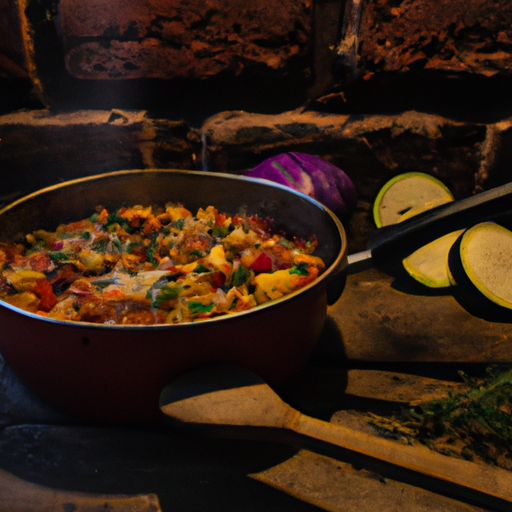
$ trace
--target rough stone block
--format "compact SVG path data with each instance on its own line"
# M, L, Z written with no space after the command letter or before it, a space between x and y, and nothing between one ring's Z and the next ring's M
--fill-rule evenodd
M0 77L5 76L18 78L26 76L26 72L23 53L23 45L21 35L19 28L19 21L17 7L17 3L6 0L0 0Z
M16 193L27 193L58 182L114 170L158 167L163 168L195 168L197 159L200 155L199 141L194 131L184 122L149 118L144 111L83 111L55 114L43 110L22 112L0 116L0 177L3 197Z
M373 269L349 276L346 288L339 301L329 309L329 320L322 339L324 360L352 362L365 361L402 363L409 371L414 367L406 365L429 363L472 363L489 364L510 363L511 330L509 322L491 321L483 315L477 316L468 311L458 300L457 289L449 289L437 293L399 273L400 262L396 262L396 273L389 275Z
M260 0L249 3L233 0L216 0L208 2L176 0L172 1L152 0L143 3L123 1L114 3L104 0L91 0L80 2L60 0L61 22L66 49L66 65L69 72L78 78L93 79L119 79L147 77L168 78L205 78L227 72L231 75L239 75L246 68L269 73L281 73L289 68L295 60L309 55L311 48L311 2L287 0L276 3Z
M512 39L512 5L508 2L497 2L493 0L480 0L469 2L462 0L440 0L435 2L428 0L371 0L364 2L353 0L348 4L354 6L354 10L360 12L360 22L357 35L357 64L363 76L384 71L434 70L452 73L469 73L490 76L500 74L510 76L512 72L512 55L510 51ZM348 31L340 47L343 52L352 45L346 44L354 38L354 31Z
M270 156L283 152L296 151L315 154L327 159L345 171L353 180L363 200L372 200L386 180L401 172L418 171L433 174L447 184L458 197L465 197L483 184L477 179L480 173L482 152L488 135L488 126L483 124L458 122L441 117L412 111L390 116L351 116L321 113L301 109L276 115L264 115L239 112L223 112L206 120L201 129L206 145L205 167L213 171L244 172Z

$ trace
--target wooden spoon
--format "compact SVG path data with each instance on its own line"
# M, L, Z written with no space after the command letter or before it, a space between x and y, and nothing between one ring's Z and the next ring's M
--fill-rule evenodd
M287 404L258 376L245 369L228 365L218 365L195 370L176 379L163 390L160 399L160 408L168 416L183 423L198 424L253 426L283 428L405 468L507 501L512 503L512 472L491 466L477 464L437 453L422 445L405 445L304 415Z

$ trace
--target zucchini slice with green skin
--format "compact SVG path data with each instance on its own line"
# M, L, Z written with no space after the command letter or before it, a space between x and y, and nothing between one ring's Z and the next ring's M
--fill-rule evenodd
M450 249L459 237L465 231L462 229L447 234L431 242L420 248L403 260L403 265L408 274L417 281L426 286L432 288L444 288L452 286L454 280L450 270L448 261Z
M450 251L449 264L455 282L461 286L466 286L470 283L471 287L493 303L504 308L512 309L512 231L498 224L491 222L482 222L466 230L459 238Z
M410 172L396 176L387 182L380 190L374 203L373 210L374 222L378 228L398 223L419 213L454 200L453 196L448 188L436 178L428 174L417 172Z

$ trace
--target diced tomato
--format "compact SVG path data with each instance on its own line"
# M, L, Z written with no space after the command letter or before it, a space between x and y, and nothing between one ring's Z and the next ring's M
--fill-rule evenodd
M256 273L270 272L272 269L272 260L267 254L262 252L259 255L250 266Z
M50 284L46 278L42 278L36 280L34 288L32 290L40 299L39 309L43 311L49 311L57 303L57 299L52 288Z
M50 257L47 253L42 252L38 252L33 254L28 258L28 262L32 270L39 272L46 272L51 270L55 267Z
M271 219L267 218L261 219L255 216L251 216L247 218L249 225L256 233L263 234L268 233L271 227L272 223Z
M211 280L212 288L216 289L225 284L226 278L225 274L219 271L215 271L210 274Z
M102 296L106 297L115 298L124 298L125 296L125 294L120 290L114 289L106 292L102 293Z
M224 226L225 223L228 217L226 215L222 214L216 214L215 217L215 222L217 226Z

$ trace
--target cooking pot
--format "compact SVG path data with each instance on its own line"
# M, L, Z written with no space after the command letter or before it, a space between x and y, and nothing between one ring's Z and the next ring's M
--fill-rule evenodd
M208 363L229 363L248 368L276 387L284 384L305 364L324 326L328 303L333 303L342 291L347 257L346 235L339 219L322 205L309 197L286 187L262 180L216 173L167 170L130 170L92 176L55 185L27 196L0 210L0 241L14 242L36 229L56 230L57 225L89 217L99 205L111 210L124 205L164 205L169 201L182 203L192 211L211 205L232 215L241 211L275 219L277 226L288 234L306 238L314 234L318 240L317 254L326 262L326 270L317 280L299 291L248 311L193 323L173 325L104 325L48 319L0 301L0 350L6 361L28 388L52 405L70 414L104 422L144 423L158 421L160 417L158 402L161 390L172 377L195 366Z

